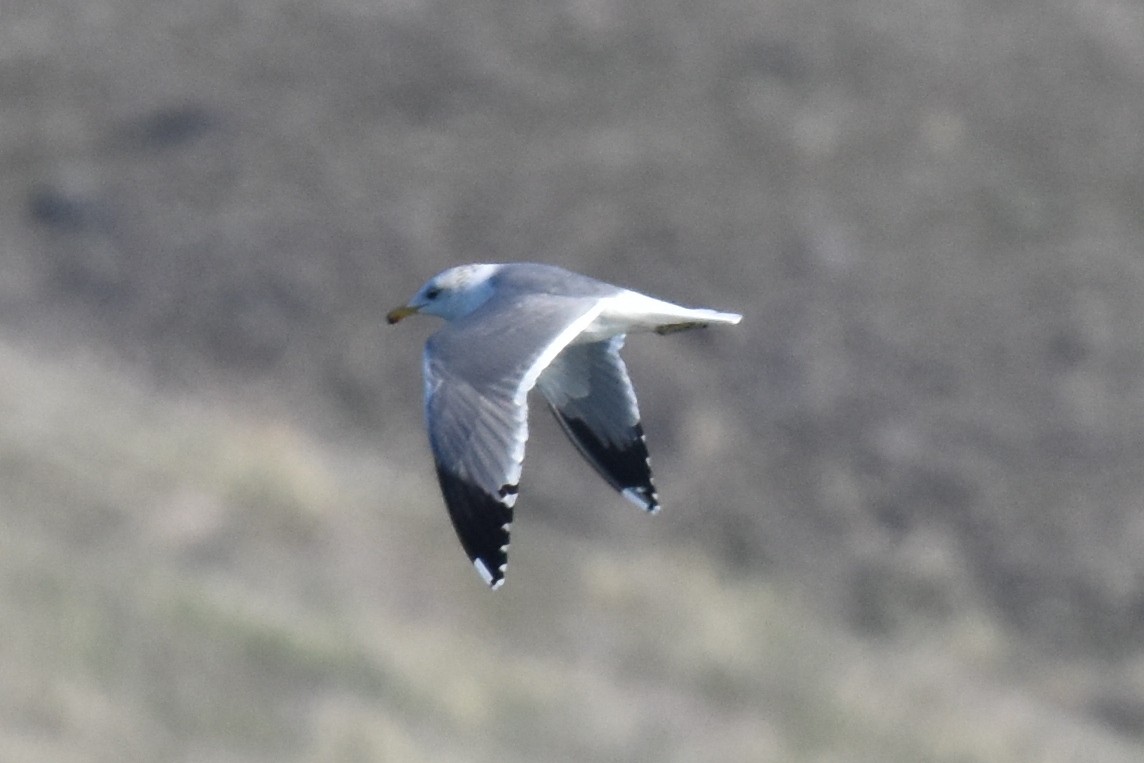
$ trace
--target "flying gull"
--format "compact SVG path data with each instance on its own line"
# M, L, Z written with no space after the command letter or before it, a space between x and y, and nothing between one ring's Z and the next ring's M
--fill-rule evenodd
M423 357L426 426L442 493L459 540L484 581L494 589L504 582L513 506L516 500L527 436L527 395L537 386L567 436L596 471L616 490L650 514L659 510L634 390L619 354L626 334L645 330L663 334L715 324L737 324L741 315L683 307L546 264L465 264L445 271L430 279L409 302L386 315L391 325L416 312L441 317L447 324L427 339Z

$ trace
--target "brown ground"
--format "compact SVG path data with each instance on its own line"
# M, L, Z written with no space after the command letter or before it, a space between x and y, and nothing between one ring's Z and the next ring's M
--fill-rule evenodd
M696 760L1129 761L1144 755L1144 94L1144 15L1133 2L791 0L787 1L261 0L1 0L0 30L0 590L0 759L16 761ZM649 521L597 482L547 420L537 416L505 590L484 592L447 527L420 427L420 348L429 320L388 328L381 317L447 264L507 260L549 261L676 301L745 313L738 328L630 341L628 349L665 511Z

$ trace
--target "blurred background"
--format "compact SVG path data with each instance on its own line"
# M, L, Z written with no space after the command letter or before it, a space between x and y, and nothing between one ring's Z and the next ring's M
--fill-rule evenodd
M664 0L2 0L0 25L0 759L30 761L1137 761L1144 752L1144 14L1131 0L710 0L701 4ZM438 270L464 261L549 261L680 303L743 312L738 328L630 340L625 354L638 391L664 511L650 519L607 489L536 406L506 586L493 594L474 575L442 507L421 423L420 353L431 319L387 327L382 318Z

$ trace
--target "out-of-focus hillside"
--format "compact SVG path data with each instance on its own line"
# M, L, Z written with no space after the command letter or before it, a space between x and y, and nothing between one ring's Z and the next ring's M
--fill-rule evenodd
M519 521L509 583L494 595L485 590L453 543L443 517L377 446L346 447L317 440L292 425L209 405L200 399L155 394L83 353L54 360L7 338L0 343L0 404L5 424L0 446L0 607L4 613L4 648L0 653L0 757L7 761L248 761L697 760L1000 761L1137 760L1140 747L1093 717L1083 703L1108 683L1109 668L1076 657L1033 672L1020 666L1030 657L1009 632L981 612L969 612L879 640L862 639L802 602L797 587L731 571L706 550L668 538L634 510L614 522L608 537L578 538L540 521Z
M1144 726L1144 514L1144 16L1132 3L846 2L467 2L8 0L0 8L0 304L5 417L0 421L3 615L12 636L0 730L12 759L282 760L503 758L725 757L744 751L755 759L1050 760L1138 758ZM546 420L535 421L507 589L489 595L472 576L441 509L420 426L420 348L430 321L385 328L380 317L443 266L476 259L549 261L671 299L745 313L736 329L630 341L628 350L666 512L647 521L600 485Z

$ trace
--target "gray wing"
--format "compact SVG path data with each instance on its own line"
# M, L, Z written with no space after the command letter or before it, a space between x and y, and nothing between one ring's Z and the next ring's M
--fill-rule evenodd
M652 480L647 449L634 391L619 352L625 338L621 335L605 341L569 346L551 362L538 379L537 385L564 431L583 456L610 485L636 504L650 512L658 511L658 500Z
M527 436L527 395L546 366L594 319L601 309L598 298L566 298L540 294L515 294L492 300L467 317L450 322L427 341L424 357L426 423L439 481L450 516L461 543L480 575L493 588L503 583L510 529Z

